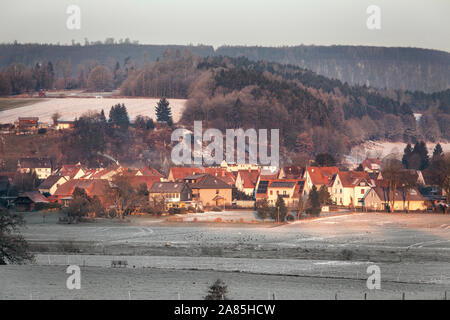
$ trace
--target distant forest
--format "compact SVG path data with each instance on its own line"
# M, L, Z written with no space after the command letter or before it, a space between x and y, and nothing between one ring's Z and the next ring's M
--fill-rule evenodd
M429 93L450 89L450 53L441 51L415 48L398 48L355 46L318 46L260 47L223 46L215 50L212 46L200 45L181 46L177 45L142 45L134 43L127 39L118 42L111 38L104 41L90 42L86 40L84 44L74 43L70 46L66 45L20 44L0 44L0 68L9 66L14 63L22 63L27 66L33 65L44 60L61 63L70 61L72 75L76 75L79 70L77 66L89 64L93 59L104 65L110 65L117 62L121 64L132 63L141 68L147 60L153 62L162 57L165 51L169 50L181 52L186 49L201 57L216 56L245 57L254 61L265 61L298 66L327 77L337 79L352 85L365 85L376 88L398 89L408 91L421 91Z
M111 59L105 64L93 59L74 64L70 58L53 61L45 59L30 65L14 63L0 70L0 94L15 94L55 88L60 89L82 88L92 91L105 91L119 89L121 95L188 99L181 121L178 125L192 126L194 120L203 120L206 126L223 130L229 128L280 128L281 150L285 159L293 159L297 157L310 158L320 153L329 153L339 160L351 147L367 140L403 141L413 143L422 140L435 142L443 139L450 140L450 90L432 93L387 89L376 89L363 85L350 85L342 81L325 77L297 66L264 61L252 61L243 57L235 58L218 56L202 57L185 48L165 49L161 57L153 61L145 56L139 62L127 57L124 61ZM421 121L415 121L414 112L422 113Z

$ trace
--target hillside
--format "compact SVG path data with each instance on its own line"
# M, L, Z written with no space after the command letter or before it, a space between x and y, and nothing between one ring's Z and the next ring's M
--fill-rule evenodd
M23 63L28 66L43 60L56 61L71 61L73 74L77 72L76 66L84 62L96 60L102 64L108 65L117 62L124 64L128 61L133 61L140 67L144 60L155 61L163 56L167 49L172 51L177 50L181 52L187 49L193 53L202 57L215 56L246 57L251 60L261 60L296 65L313 71L329 78L335 78L350 84L366 85L377 88L401 89L405 90L431 92L445 90L450 88L450 53L441 51L415 48L398 48L351 46L309 46L279 47L256 47L222 46L216 50L211 46L202 45L194 46L168 45L123 44L95 44L86 46L76 45L72 46L56 45L22 44L0 44L0 68L5 67L13 63Z

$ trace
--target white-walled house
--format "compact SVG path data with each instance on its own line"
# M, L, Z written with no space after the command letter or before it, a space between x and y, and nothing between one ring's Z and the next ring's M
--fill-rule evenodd
M341 171L336 175L332 184L330 193L332 201L338 205L356 207L362 207L362 200L367 192L375 185L366 172L347 171L349 172Z

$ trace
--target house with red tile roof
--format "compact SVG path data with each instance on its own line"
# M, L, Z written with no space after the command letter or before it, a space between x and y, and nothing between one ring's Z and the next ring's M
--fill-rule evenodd
M305 195L309 195L309 193L313 185L319 190L322 185L326 185L331 193L330 189L333 182L335 176L339 171L339 167L315 167L311 166L306 169L304 180L305 178L305 186L304 191Z
M204 172L203 168L197 167L171 167L169 173L167 180L170 182L182 182L185 177L197 174L203 174Z
M333 181L332 185L330 189L330 194L332 201L338 205L354 207L361 207L363 203L362 201L364 196L371 188L375 186L375 182L372 180L367 172L355 171L339 171L336 175Z
M392 197L394 196L387 187L377 185L376 187L372 188L364 195L363 200L364 207L370 210L388 210L393 200L395 211L423 211L427 209L426 200L420 193L417 188L405 188L401 187L397 189L395 193L395 201Z
M237 189L241 191L250 196L254 194L258 181L260 174L260 170L253 170L249 169L247 170L241 170L237 172L236 180L235 185Z
M57 202L63 203L63 200L71 199L73 193L76 188L84 189L87 195L91 197L97 196L102 203L105 204L109 202L109 198L111 190L113 186L110 181L99 179L90 179L86 180L80 179L72 179L58 187L52 197Z
M198 181L190 186L192 190L193 200L201 202L204 207L215 206L220 207L227 206L231 206L232 202L232 187L224 182L220 178L212 176L208 174L204 174Z
M298 202L300 198L304 198L304 193L305 179L265 179L263 178L259 180L257 188L255 192L255 197L256 201L264 199L267 199L270 205L275 205L276 202L279 196L282 197L286 205L290 207L295 207Z
M381 171L382 165L382 161L378 159L372 158L366 158L361 164L363 171L371 173L377 172Z

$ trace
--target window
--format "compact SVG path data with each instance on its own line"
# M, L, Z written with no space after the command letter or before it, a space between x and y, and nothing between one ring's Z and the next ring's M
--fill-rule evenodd
M273 195L273 190L270 190L270 195Z
M365 192L365 190L363 189L361 189L361 194L364 194Z

